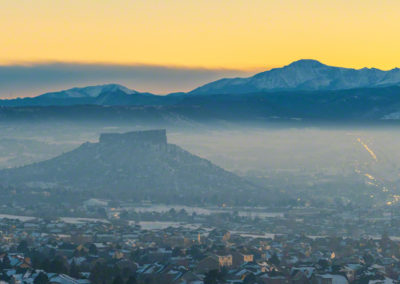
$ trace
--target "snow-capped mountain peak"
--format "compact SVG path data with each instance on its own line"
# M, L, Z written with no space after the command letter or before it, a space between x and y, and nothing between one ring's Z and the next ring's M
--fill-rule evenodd
M362 88L370 88L395 85L400 85L400 69L396 68L389 71L384 71L373 68L354 69L328 66L316 60L308 59L302 59L280 68L276 68L260 73L248 78L244 78L224 79L209 83L190 92L192 94L240 94L276 91L310 90L310 91L323 90L340 90Z
M48 93L41 95L41 97L48 98L86 98L90 97L93 98L97 97L102 94L107 93L121 92L129 95L133 94L137 94L138 92L130 89L124 86L117 84L107 84L103 85L91 86L79 88L74 88L61 91Z
M324 67L328 66L316 60L312 59L300 59L302 60L295 61L284 67L301 68L316 68L326 66Z

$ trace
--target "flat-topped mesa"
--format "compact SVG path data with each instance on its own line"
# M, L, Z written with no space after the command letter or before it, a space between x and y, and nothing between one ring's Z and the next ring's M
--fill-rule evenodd
M99 143L104 144L119 144L142 145L167 145L167 140L166 131L167 130L163 129L158 130L136 131L124 133L105 133L100 135Z

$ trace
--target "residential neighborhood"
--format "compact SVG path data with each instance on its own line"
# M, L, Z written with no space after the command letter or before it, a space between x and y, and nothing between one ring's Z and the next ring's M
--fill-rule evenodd
M305 231L314 222L315 231L327 221L319 220L308 211L299 210L263 217L224 212L189 216L187 212L172 210L163 213L149 212L136 213L146 221L130 220L132 212L106 207L106 203L92 200L83 204L89 212L93 212L93 206L103 208L109 217L103 219L90 217L82 218L67 217L52 218L21 217L10 215L1 215L0 228L1 252L0 257L1 281L11 283L165 283L190 283L194 284L223 283L294 284L398 283L400 277L400 241L385 233L377 237L369 237L360 230L360 237L340 235L341 229L337 227L337 234L330 233L323 236L312 236ZM260 233L266 222L275 227L275 234ZM303 212L303 227L295 225L294 212L298 215ZM191 223L184 222L191 217ZM173 214L175 222L170 220ZM149 220L151 216L157 220Z

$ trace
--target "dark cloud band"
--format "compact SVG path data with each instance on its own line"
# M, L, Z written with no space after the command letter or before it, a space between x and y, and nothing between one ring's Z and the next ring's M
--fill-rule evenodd
M212 69L190 68L142 65L133 65L91 64L59 63L47 63L43 64L23 65L16 65L0 66L0 98L14 97L35 96L46 92L80 86L110 83L118 83L139 91L163 94L179 91L188 91L200 85L223 77L244 76L250 75L249 72L225 69Z

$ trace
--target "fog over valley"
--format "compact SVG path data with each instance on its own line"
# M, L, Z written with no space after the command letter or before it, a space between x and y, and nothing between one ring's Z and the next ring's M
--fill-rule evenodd
M223 129L203 126L197 131L173 127L167 131L168 143L176 144L193 154L206 159L226 170L230 171L269 191L279 192L282 199L292 198L296 199L305 194L315 199L343 199L343 202L355 202L361 195L368 204L380 205L390 202L397 203L396 195L400 192L397 187L400 177L400 156L396 142L400 137L400 131L394 127L379 128L375 127L310 126L256 127L247 127L228 125ZM137 130L144 130L156 128L125 125L117 126L89 125L85 126L69 123L43 123L36 126L26 122L13 124L12 127L2 125L0 139L0 165L3 169L22 166L43 161L73 150L86 142L96 143L101 133L117 132L122 133ZM132 161L140 164L140 158L132 156ZM342 190L342 187L351 187L351 190Z

